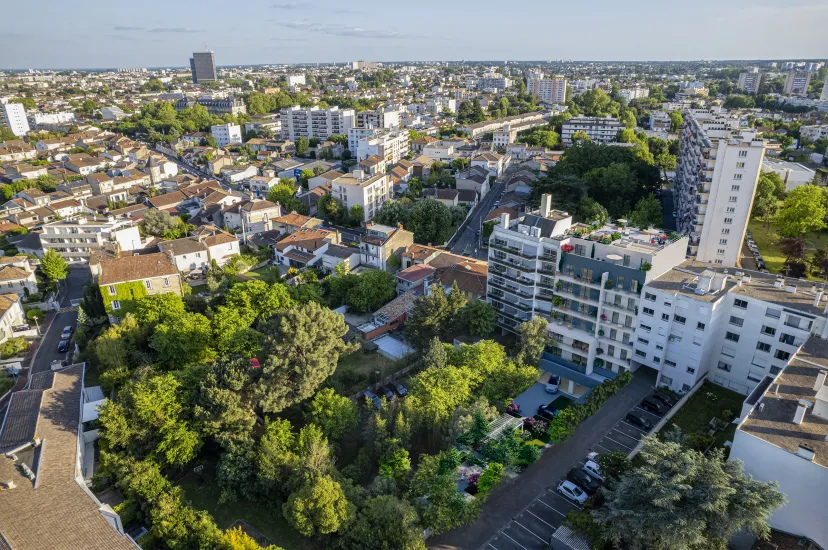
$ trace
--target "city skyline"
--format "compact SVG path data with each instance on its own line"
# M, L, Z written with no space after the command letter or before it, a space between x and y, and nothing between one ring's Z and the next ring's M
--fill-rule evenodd
M216 52L217 66L299 63L323 63L365 59L384 61L447 60L507 60L562 59L627 61L669 61L816 58L828 51L828 4L814 0L797 0L781 7L765 0L759 2L702 0L685 13L649 0L642 0L635 6L613 4L606 0L595 0L587 4L555 6L554 11L539 1L526 2L507 27L484 31L502 19L502 6L488 0L469 6L443 4L426 0L416 9L401 10L370 0L348 10L329 0L313 4L256 0L246 3L244 14L256 13L258 17L216 17L217 10L226 10L228 6L215 2L170 4L152 0L127 20L109 16L111 5L95 0L82 12L72 12L55 2L39 15L37 30L18 29L4 34L15 45L0 52L0 67L7 69L47 68L186 67L190 53L207 48ZM22 3L5 8L10 21L31 17ZM786 34L785 42L746 40L750 36L769 36ZM691 39L701 31L705 40ZM509 33L509 28L522 28L521 32ZM675 32L678 23L685 32Z

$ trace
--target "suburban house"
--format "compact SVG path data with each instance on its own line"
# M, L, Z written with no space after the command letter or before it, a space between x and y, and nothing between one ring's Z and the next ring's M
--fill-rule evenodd
M177 266L166 253L154 253L143 255L129 256L101 259L98 264L90 266L97 275L97 280L106 310L110 317L119 317L134 310L136 301L148 295L171 293L183 295L183 285Z
M342 264L347 273L359 265L360 253L358 248L340 245L329 245L322 256L321 269L327 273L332 273L338 265Z
M456 185L457 191L466 190L472 190L478 192L481 199L489 192L489 174L488 169L478 166L474 166L468 170L455 173Z
M189 200L189 197L180 191L175 191L147 199L147 203L155 209L166 211L172 214L183 203Z
M234 236L217 228L205 226L197 234L198 239L207 246L209 258L212 263L213 259L221 268L228 260L232 256L240 254L240 249L239 240Z
M20 296L27 296L38 292L37 283L34 271L31 267L28 258L24 256L14 256L12 257L0 257L0 291L7 293L15 293Z
M458 206L459 194L457 189L426 188L422 190L424 198L430 199L434 199L449 207Z
M384 270L394 267L400 263L400 256L413 242L413 233L400 227L394 227L378 224L369 224L366 229L366 233L360 237L360 264ZM387 264L393 255L393 265Z
M281 214L280 205L266 200L249 200L229 206L222 211L224 225L238 233L243 233L243 238L250 235L263 232L272 229L273 220L280 218Z
M5 340L14 336L12 328L19 325L25 324L25 316L21 304L19 296L14 293L7 293L5 294L0 294L0 343L4 342Z
M205 271L209 263L209 255L207 246L199 240L195 238L188 237L174 240L159 242L158 247L161 252L171 257L179 271L186 273L196 270Z
M415 264L396 273L397 285L397 294L400 295L412 289L426 287L430 285L436 269L424 264Z
M472 158L470 164L471 169L478 166L487 170L491 176L500 176L508 165L510 160L510 156L491 152L485 152L473 157Z
M247 181L251 192L257 193L257 196L267 195L270 189L277 185L279 181L277 178L268 176L254 176Z
M329 170L325 172L313 177L308 179L308 186L309 190L313 190L317 187L323 186L329 184L334 180L344 175L344 173L337 170Z
M275 262L279 264L300 269L318 264L330 245L340 245L340 237L338 232L326 230L314 227L307 227L298 230L290 234L278 242L274 247Z
M299 214L294 211L276 218L272 220L272 228L286 234L294 233L300 229L315 227L323 223L323 220Z

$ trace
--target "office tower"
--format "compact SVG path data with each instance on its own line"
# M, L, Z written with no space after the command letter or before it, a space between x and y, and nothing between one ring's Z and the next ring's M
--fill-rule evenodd
M214 54L212 51L206 51L204 52L194 52L190 61L193 83L197 84L201 82L212 81L217 81L217 75Z

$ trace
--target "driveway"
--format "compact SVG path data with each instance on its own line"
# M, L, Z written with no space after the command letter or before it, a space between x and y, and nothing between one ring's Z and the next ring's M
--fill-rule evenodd
M538 407L549 403L561 395L559 394L551 394L546 392L546 383L536 383L514 399L514 403L518 405L523 416L532 416L537 413Z
M428 547L437 550L476 550L482 547L492 550L547 548L548 540L539 540L538 536L546 536L547 532L541 533L538 526L535 531L527 523L532 516L524 512L532 511L538 519L533 519L539 526L546 525L545 529L550 532L560 525L566 512L575 506L548 489L564 477L569 469L583 460L587 453L594 450L604 452L595 446L604 439L604 435L610 433L630 410L645 396L653 390L656 372L642 367L635 375L632 382L609 400L597 413L583 422L575 432L565 442L554 445L543 454L540 460L528 468L519 477L504 483L496 489L484 506L480 517L476 523L439 535L428 541ZM510 541L508 536L500 537L498 530L509 535L518 542ZM498 534L497 542L492 538Z
M454 243L450 243L450 252L457 254L485 258L487 254L486 251L481 251L476 232L481 228L482 222L493 208L493 205L505 188L506 184L504 176L504 181L497 181L483 199L477 204L468 221L464 229L457 238Z

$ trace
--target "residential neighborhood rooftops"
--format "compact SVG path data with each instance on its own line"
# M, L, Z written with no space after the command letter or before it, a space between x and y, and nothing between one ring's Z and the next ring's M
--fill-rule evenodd
M173 240L160 242L158 246L161 252L165 253L169 252L176 256L187 254L192 254L199 252L206 251L207 247L197 239L191 238L183 238Z
M415 283L433 275L436 269L430 266L423 264L415 264L396 273L397 278L405 281Z
M177 267L165 253L153 253L139 256L123 256L113 259L101 260L100 265L101 272L98 281L100 285L104 285L141 280L149 278L178 275Z

